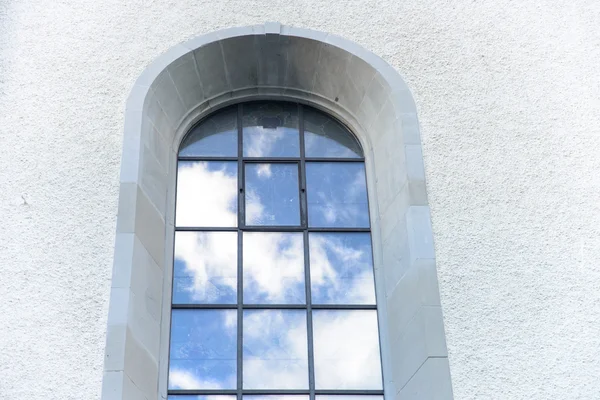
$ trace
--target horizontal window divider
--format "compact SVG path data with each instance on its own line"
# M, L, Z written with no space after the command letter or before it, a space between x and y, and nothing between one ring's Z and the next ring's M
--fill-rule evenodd
M242 395L309 395L309 389L289 389L285 390L269 389L241 389ZM197 390L190 390L172 389L168 391L168 395L234 395L238 393L236 389L228 390L203 389ZM383 390L315 390L315 395L382 395L384 394Z
M302 159L299 155L298 157L243 157L242 160L245 163L293 163L298 162ZM178 156L178 161L238 161L238 157L220 156ZM305 162L364 162L365 158L328 158L306 157Z
M179 156L177 161L233 161L237 162L238 158L234 156L235 157L226 157L206 156Z
M310 157L306 157L305 160L307 162L363 162L366 160L363 158L324 158Z
M376 305L364 304L312 304L312 309L327 310L375 310L377 309ZM294 310L295 309L307 309L307 304L243 304L242 307L244 310L249 309L263 310L286 309ZM237 303L232 304L172 304L172 309L237 309L238 307Z
M175 231L217 231L234 232L238 231L259 232L300 232L304 231L313 232L328 232L332 233L355 232L370 232L371 228L334 228L312 227L307 228L300 226L246 226L244 227L176 227Z

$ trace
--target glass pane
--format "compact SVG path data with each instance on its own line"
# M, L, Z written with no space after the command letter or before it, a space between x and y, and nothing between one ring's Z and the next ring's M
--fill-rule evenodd
M311 288L312 304L375 304L375 294L370 233L310 233L309 238Z
M383 400L383 395L316 395L316 400Z
M179 156L223 156L236 157L238 153L237 128L237 106L233 106L212 115L203 121L193 129L185 138L180 147Z
M330 117L316 110L307 107L304 108L305 150L306 157L350 158L357 158L362 157L362 152L360 146L357 141L347 129Z
M378 332L377 315L375 310L354 310L350 311L314 310L313 315L315 384L317 389L348 389L377 390L382 389L382 381Z
M308 162L306 166L306 174L309 226L314 227L369 227L369 219L365 175L364 164L360 162L340 162L336 163L320 162Z
M246 225L260 225L283 226L300 225L299 202L298 164L253 163L245 165L246 192L245 213Z
M169 389L236 389L236 380L237 324L237 310L180 310L174 309L172 313L170 355Z
M245 232L243 238L243 254L244 304L305 304L305 286L303 233L256 232Z
M237 177L237 162L210 161L206 162L180 161L178 165L176 210L176 226L181 227L237 227L238 184Z
M235 304L237 300L237 232L175 232L175 254L173 288L173 304L193 304L220 303Z
M243 317L243 389L308 389L307 336L306 312L302 310L245 310Z
M248 157L299 157L298 105L290 103L252 103L243 105L243 156Z

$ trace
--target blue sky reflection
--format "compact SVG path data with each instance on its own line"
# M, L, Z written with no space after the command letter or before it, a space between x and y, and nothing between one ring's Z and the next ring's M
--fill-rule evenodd
M170 356L169 389L235 389L237 363L236 359L237 343L237 310L180 310L172 310Z
M306 171L308 210L309 226L314 227L369 227L369 219L364 163L340 162L336 163L322 162L306 162Z
M254 163L245 165L246 193L245 203L246 207L246 225L254 225L288 226L300 224L299 199L298 164Z
M317 304L375 304L375 292L370 233L309 233L311 289L312 303Z

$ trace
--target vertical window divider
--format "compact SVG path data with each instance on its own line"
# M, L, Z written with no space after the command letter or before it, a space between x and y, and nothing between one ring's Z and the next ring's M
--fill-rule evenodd
M243 280L243 232L242 228L245 223L245 186L243 157L243 138L242 115L242 104L239 104L237 110L238 153L238 185L239 189L238 198L238 211L237 266L237 361L237 382L236 386L237 392L237 400L242 400L243 376Z
M309 385L309 400L315 400L314 355L313 338L312 315L311 283L310 278L309 238L308 231L308 211L306 187L305 149L304 132L304 119L303 106L298 104L300 152L300 195L301 223L303 227L304 256L305 278L306 302L307 333L308 349L308 363Z

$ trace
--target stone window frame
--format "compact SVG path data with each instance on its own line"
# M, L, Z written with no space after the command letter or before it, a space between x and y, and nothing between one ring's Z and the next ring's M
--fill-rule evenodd
M385 394L386 399L449 399L453 398L435 263L435 257L416 107L410 91L395 69L377 56L354 43L335 35L273 23L228 29L200 36L173 47L148 66L134 84L126 106L113 272L109 309L102 395L103 400L166 399L171 283L173 260L175 174L179 144L188 131L196 122L218 109L231 104L253 100L285 100L303 103L326 112L342 122L357 136L364 151L368 186Z

